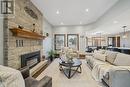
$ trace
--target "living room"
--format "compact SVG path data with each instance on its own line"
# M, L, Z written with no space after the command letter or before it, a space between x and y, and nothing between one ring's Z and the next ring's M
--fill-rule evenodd
M102 0L98 1L90 0L54 0L56 1L48 0L1 0L0 5L1 12L0 17L1 17L0 22L1 29L0 30L0 68L0 87L73 87L71 86L80 87L130 87L130 23L130 14L130 0Z

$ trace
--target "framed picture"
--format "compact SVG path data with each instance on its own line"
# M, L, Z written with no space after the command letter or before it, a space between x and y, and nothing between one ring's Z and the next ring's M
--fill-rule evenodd
M67 34L67 46L71 48L73 48L79 50L79 35L77 34Z
M55 49L56 50L61 50L64 46L65 48L65 34L55 34L54 37L54 41L55 47L54 45Z

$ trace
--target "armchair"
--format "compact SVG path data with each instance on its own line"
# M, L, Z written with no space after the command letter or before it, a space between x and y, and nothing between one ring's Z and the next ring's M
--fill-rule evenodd
M25 67L21 69L20 70L25 81L25 87L52 87L52 78L47 76L46 76L42 79L39 81L35 79L32 77L30 77L29 72L29 68L27 67Z

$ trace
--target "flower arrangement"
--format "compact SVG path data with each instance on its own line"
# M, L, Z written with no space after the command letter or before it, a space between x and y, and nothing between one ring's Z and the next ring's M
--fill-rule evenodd
M67 52L66 55L66 61L69 62L73 62L73 53L71 52Z

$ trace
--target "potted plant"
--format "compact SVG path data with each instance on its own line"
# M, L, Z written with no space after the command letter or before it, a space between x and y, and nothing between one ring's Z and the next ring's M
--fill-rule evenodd
M54 55L55 57L55 52L52 50L51 49L48 53L50 61L53 61Z

